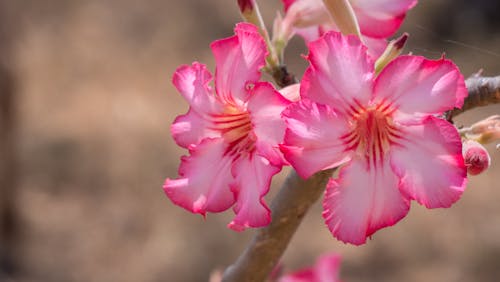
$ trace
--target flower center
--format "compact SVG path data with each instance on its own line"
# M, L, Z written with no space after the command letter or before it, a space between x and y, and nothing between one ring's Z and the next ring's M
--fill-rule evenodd
M246 152L252 152L255 148L255 136L252 131L253 127L251 121L249 113L233 107L229 107L221 114L215 114L211 116L213 125L212 129L219 131L224 139L228 142L229 146L226 153L232 154Z
M383 164L385 155L391 144L394 144L397 139L401 138L401 133L397 126L393 123L392 114L393 111L389 109L389 106L377 105L378 106L367 108L361 107L352 112L351 118L351 129L348 133L341 137L348 150L352 150L362 157L366 159L368 166L372 165L375 166Z

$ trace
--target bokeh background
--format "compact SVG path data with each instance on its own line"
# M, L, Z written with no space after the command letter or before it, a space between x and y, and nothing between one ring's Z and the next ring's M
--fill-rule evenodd
M214 62L208 47L211 41L231 35L235 23L240 21L236 1L230 0L166 0L71 0L0 0L0 126L1 197L0 206L0 281L206 281L212 270L230 265L254 234L252 229L239 234L226 228L233 212L208 216L206 220L175 206L164 196L161 186L166 177L176 177L179 157L186 153L175 145L169 133L169 126L175 116L187 112L187 105L171 85L171 76L177 66L197 60L206 63L213 70ZM341 276L344 281L499 281L500 271L500 152L488 145L493 161L490 170L480 176L470 178L470 185L461 200L449 209L428 210L414 204L408 216L396 226L379 231L366 245L358 247L343 244L333 239L322 222L320 204L310 211L283 258L286 271L312 264L319 254L335 251L343 256ZM482 68L485 75L500 75L500 3L496 0L466 1L423 1L410 12L401 30L411 33L406 51L436 59L444 52L459 65L466 77ZM306 66L299 54L306 52L304 44L296 37L287 51L287 61L292 72L300 75ZM469 112L457 118L457 124L468 125L481 118L500 113L500 106L490 106ZM258 1L269 27L276 11L281 9L279 1ZM285 169L274 181L270 200L289 170Z

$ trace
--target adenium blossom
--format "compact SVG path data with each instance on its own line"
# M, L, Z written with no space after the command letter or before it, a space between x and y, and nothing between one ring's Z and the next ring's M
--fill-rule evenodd
M216 61L215 90L209 86L212 76L202 64L195 62L190 66L186 65L178 68L171 81L191 106L187 114L177 117L171 127L172 135L179 146L189 149L190 155L182 157L178 179L167 179L164 185L164 190L172 202L192 212L204 215L208 212L221 212L233 206L236 215L228 227L238 231L250 227L258 227L266 225L270 222L270 212L263 199L269 189L271 177L279 171L284 163L278 144L282 142L285 126L279 115L289 102L276 91L271 84L259 81L261 74L259 69L265 65L266 46L256 27L246 23L236 25L235 36L213 42L211 46Z
M455 127L446 121L433 116L456 107L461 107L467 94L464 80L458 69L451 61L444 59L434 61L418 56L401 56L390 62L375 78L373 59L368 56L366 48L356 36L344 36L336 32L328 32L325 36L309 44L309 65L301 82L300 90L301 100L290 105L283 113L287 124L284 142L281 148L286 158L302 178L307 178L318 171L343 165L337 178L328 181L323 204L325 221L333 235L341 241L358 245L366 242L366 238L381 228L393 225L407 215L412 199L429 208L449 207L460 198L466 186L466 170L462 153L461 139Z
M341 259L339 255L336 254L322 255L317 261L314 266L289 274L282 276L277 282L340 282L339 276Z
M370 55L377 57L382 53L386 45L386 39L395 33L402 23L406 15L407 11L416 5L417 0L349 0L358 22L360 31L363 36L363 40L369 49ZM284 4L286 15L281 21L283 27L287 32L282 31L283 34L289 34L295 32L300 35L308 42L318 39L322 35L329 30L340 31L331 18L322 0L282 0Z

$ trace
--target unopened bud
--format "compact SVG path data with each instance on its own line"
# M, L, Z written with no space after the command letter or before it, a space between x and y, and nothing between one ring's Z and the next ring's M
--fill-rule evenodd
M259 9L255 0L238 0L238 4L240 9L241 14L244 19L244 20L257 26L259 29L261 33L266 32L267 33L262 17L261 17Z
M238 4L240 9L240 11L245 18L246 13L247 14L249 14L253 13L254 8L254 4L255 4L254 0L238 0Z
M348 0L323 0L323 1L333 20L343 35L353 34L361 38L360 28L356 17L353 9L351 5Z
M493 115L472 125L472 126L465 131L465 135L468 139L472 139L482 144L486 144L494 142L500 140L500 115Z
M465 165L466 165L468 174L473 175L477 175L483 172L489 167L491 163L491 159L488 152L482 145L475 141L471 140L465 140L463 143L463 147L462 151L464 159Z
M403 49L408 38L408 34L404 33L403 35L398 38L391 41L390 41L385 50L375 63L375 71L377 74L390 62L402 53Z

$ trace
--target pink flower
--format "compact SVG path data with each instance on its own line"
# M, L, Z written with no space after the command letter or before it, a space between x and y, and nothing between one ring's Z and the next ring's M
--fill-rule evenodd
M341 259L340 255L333 254L325 255L319 258L316 263L313 267L304 269L294 273L283 276L277 282L340 282L339 275L339 271Z
M403 218L409 210L411 199L429 208L449 207L460 198L466 184L466 174L460 137L455 127L446 121L433 116L455 107L461 107L467 92L464 80L458 69L451 61L443 59L432 61L419 56L401 56L390 62L375 78L373 60L366 54L367 50L356 36L344 36L335 32L329 32L323 38L309 44L310 53L308 57L310 64L303 77L300 89L302 100L292 104L283 112L287 125L284 142L281 148L286 158L301 176L306 178L319 171L345 164L337 179L329 179L323 204L325 221L333 235L342 241L358 245L365 243L366 238L381 228L393 225Z
M363 39L369 50L371 56L378 57L384 51L386 44L386 39L394 34L403 22L407 11L416 5L417 0L350 0L353 9L357 19ZM330 30L339 31L339 30L331 18L322 0L282 0L284 4L286 13L283 23L290 27L286 30L291 30L291 26L295 27L294 31L303 37L308 42L318 39L321 35Z
M266 46L256 27L250 24L242 23L235 27L235 36L213 42L211 46L216 62L215 91L208 85L212 77L203 65L195 62L190 66L180 66L173 76L173 84L189 103L190 108L187 114L177 117L171 127L172 135L179 146L189 149L190 155L183 157L179 170L180 179L166 179L164 190L172 202L192 212L204 215L208 212L221 212L234 205L235 217L228 227L238 231L250 227L258 227L266 225L270 222L270 212L263 199L269 189L271 177L279 171L284 163L278 144L282 142L285 126L279 115L289 103L268 82L258 82L261 76L259 69L265 65Z

